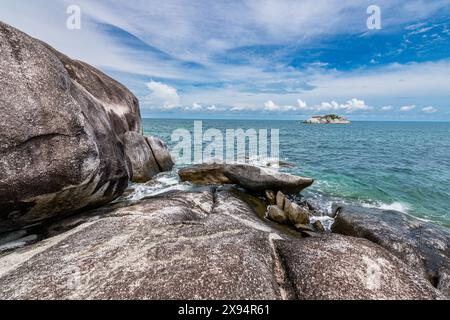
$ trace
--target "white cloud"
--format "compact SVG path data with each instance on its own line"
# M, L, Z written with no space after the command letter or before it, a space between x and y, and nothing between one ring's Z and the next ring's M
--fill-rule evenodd
M368 111L374 109L369 106L362 100L354 98L345 103L341 104L335 101L329 102L323 102L317 105L313 106L308 106L307 103L299 99L297 100L298 106L284 105L279 105L275 103L271 100L267 101L264 105L264 110L271 112L279 112L302 111L316 111L314 112L343 111L349 113L357 111Z
M407 105L409 106L404 106L400 108L400 111L403 112L409 112L416 108L416 106L414 105Z
M208 109L206 110L214 112L216 111L220 111L221 110L217 107L215 106L217 105L213 105L206 108Z
M389 105L390 106L384 106L380 109L383 111L390 111L394 108L393 107Z
M185 110L190 111L199 111L203 110L203 106L200 104L196 102L194 102L191 107L186 107Z
M438 111L437 109L431 106L429 106L422 109L422 111L426 113L434 113Z
M307 104L303 101L299 99L298 102L297 100L298 104L297 106L287 105L278 105L271 100L268 101L264 103L264 110L270 112L291 112L295 111L306 110L308 109Z
M307 103L303 101L300 99L297 100L299 108L299 109L306 110L308 108Z
M166 84L154 81L150 81L147 85L152 92L151 96L146 101L147 104L153 104L153 106L163 107L163 109L170 110L176 108L180 106L181 99L176 89Z
M372 107L368 106L365 102L365 101L357 99L358 98L354 98L346 102L345 104L340 104L335 101L329 102L331 103L325 102L324 102L319 105L315 107L315 110L320 111L345 111L351 113L349 112L360 111L367 111L372 109Z

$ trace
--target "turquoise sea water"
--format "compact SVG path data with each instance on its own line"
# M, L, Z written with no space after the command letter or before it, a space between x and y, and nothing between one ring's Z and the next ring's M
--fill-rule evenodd
M302 193L324 210L329 210L333 202L357 203L363 205L397 210L450 227L450 123L412 122L355 122L349 125L305 125L297 121L203 120L203 129L214 128L221 130L225 136L225 129L280 129L280 159L296 166L281 170L315 178L317 183ZM144 119L144 130L146 134L158 136L165 140L171 149L176 143L171 141L171 135L174 130L181 128L193 131L193 120Z

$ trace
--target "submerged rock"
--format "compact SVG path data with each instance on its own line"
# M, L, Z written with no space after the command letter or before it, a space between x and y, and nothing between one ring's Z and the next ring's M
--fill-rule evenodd
M314 180L310 178L301 177L279 172L265 168L241 164L201 164L182 169L178 172L182 181L188 181L197 184L235 184L253 192L263 193L267 190L280 191L289 194L297 193L312 185Z
M287 241L277 241L277 248L285 263L287 276L290 280L298 299L311 300L320 299L341 300L364 299L434 299L444 297L423 278L399 259L383 248L366 240L338 235L327 235L329 236L313 237L299 240Z
M132 167L139 167L139 163L133 163L136 159L140 161L145 152L140 143L133 143L133 148L124 144L125 135L139 137L141 130L141 121L138 100L127 88L86 63L70 59L41 41L34 39L10 26L0 22L0 111L2 115L0 121L0 233L13 230L51 218L76 212L84 208L98 206L108 203L121 195L125 190L132 175ZM142 174L148 176L151 170Z
M405 262L412 269L422 274L436 287L450 298L450 231L446 228L418 220L401 212L353 206L341 206L336 208L337 216L332 228L333 232L367 239L383 247Z

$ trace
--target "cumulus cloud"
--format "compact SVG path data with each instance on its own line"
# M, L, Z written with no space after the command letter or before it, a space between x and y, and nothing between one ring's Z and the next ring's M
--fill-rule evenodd
M400 108L400 111L403 112L409 112L416 108L416 106L414 105L407 105L409 106L404 106Z
M174 109L180 106L181 100L180 96L175 88L160 82L152 81L147 84L147 87L153 92L146 100L146 104L151 104L154 106L161 107L164 109L169 110Z
M390 106L384 106L380 109L383 111L391 111L393 109L392 106L388 105Z
M316 111L345 111L351 113L349 112L360 111L367 111L372 109L372 107L368 106L365 102L365 101L357 99L358 98L354 98L346 102L345 104L339 104L339 103L335 101L329 102L324 102L317 106L315 108Z
M426 113L434 113L438 111L437 109L431 106L429 106L422 109L422 111Z
M270 100L264 103L264 110L267 111L272 112L287 111L293 108L291 107L293 106L282 106L278 105L272 101Z
M343 111L349 113L357 111L366 111L374 109L367 105L365 101L354 98L343 104L339 103L335 101L329 102L323 102L317 105L312 106L308 106L307 103L302 100L297 100L297 105L279 105L271 100L267 101L264 105L264 110L271 112L279 112L302 111L327 112L330 111Z

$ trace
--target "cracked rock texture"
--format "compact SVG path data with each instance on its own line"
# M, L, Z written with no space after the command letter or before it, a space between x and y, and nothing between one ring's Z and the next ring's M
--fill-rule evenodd
M444 299L443 295L431 286L429 282L393 255L379 246L364 239L355 238L332 234L325 236L286 242L278 241L280 253L285 262L288 276L293 285L297 298L310 300L325 299L347 300L360 299L380 299L384 300L399 299L409 300L416 299Z
M141 122L138 99L122 85L88 64L73 60L40 41L32 38L12 27L0 22L0 148L0 233L9 231L40 222L46 219L109 203L123 193L133 175L133 167L140 165L130 160L140 157L134 153L148 153L147 150L129 148L124 142L124 135L132 133L133 138L141 137ZM160 171L159 167L151 168L151 164L144 163L146 177L151 176L154 171ZM140 147L134 140L126 139L134 146ZM168 169L167 161L162 165Z
M446 228L420 220L400 212L395 211L353 206L341 206L336 208L337 214L336 220L332 228L333 232L367 239L385 248L410 266L410 268L420 273L450 299L450 231Z
M220 188L204 187L189 192L175 191L134 202L110 205L88 213L63 220L48 228L49 238L31 246L10 253L0 258L0 299L261 299L358 298L402 298L427 299L439 297L439 293L425 280L415 273L405 264L381 247L363 240L341 236L301 239L298 233L283 233L275 224L260 218L267 206L261 200L233 188ZM366 268L365 262L378 264L383 285L367 289L367 277L372 277L371 269Z

